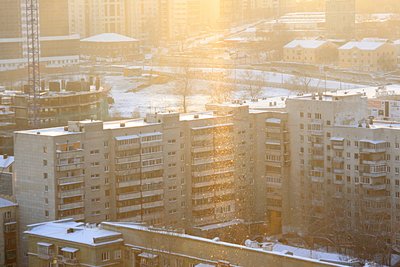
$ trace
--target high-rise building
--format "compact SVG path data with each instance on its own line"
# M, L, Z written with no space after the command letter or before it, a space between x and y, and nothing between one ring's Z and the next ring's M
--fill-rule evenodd
M328 38L340 38L351 39L355 37L355 13L356 15L355 6L355 0L326 0L326 34Z
M41 0L39 3L40 47L41 57L40 61L44 71L48 68L59 68L72 67L79 63L79 35L70 35L68 13L68 0L57 1ZM23 69L27 66L26 25L26 0L14 1L2 0L0 4L2 8L0 12L3 12L2 18L6 22L1 24L2 29L0 36L2 39L0 57L1 63L0 72L14 71Z

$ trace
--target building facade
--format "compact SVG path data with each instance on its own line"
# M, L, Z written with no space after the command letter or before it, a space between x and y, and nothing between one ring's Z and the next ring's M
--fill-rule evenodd
M374 41L363 41L359 42L353 41L345 44L339 48L339 67L351 69L359 71L372 72L385 72L395 69L397 64L397 59L396 50L395 46L391 43Z
M326 0L325 8L326 12L326 34L327 38L336 38L353 39L355 36L356 11L356 7L355 0Z
M289 62L303 63L316 65L325 64L332 64L337 61L338 56L337 47L336 45L328 41L312 40L294 40L289 43L283 47L283 60Z
M0 198L0 252L0 265L3 266L17 267L18 260L18 206L13 199L8 197L6 198Z
M287 255L275 253L261 249L253 248L191 236L175 231L140 225L132 223L103 223L98 226L88 226L68 220L31 225L25 233L29 246L29 267L52 264L63 264L77 266L124 266L129 267L133 266L146 267L168 266L221 267L246 266L262 266L266 264L272 267L285 265L289 267L340 266L316 260L312 260L301 257L291 257ZM83 235L88 238L84 239L78 238Z

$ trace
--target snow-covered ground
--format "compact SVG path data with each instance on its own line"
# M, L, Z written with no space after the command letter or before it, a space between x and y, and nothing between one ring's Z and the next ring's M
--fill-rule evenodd
M160 85L153 85L137 92L129 92L129 90L136 87L138 83L134 78L130 78L119 76L106 76L103 81L112 86L110 95L114 98L115 103L110 107L110 115L120 115L124 117L131 117L133 112L139 112L142 116L149 112L164 111L179 111L182 105L182 97L174 92L175 84L172 82ZM205 81L195 80L192 85L193 89L193 95L188 98L188 111L204 111L205 106L210 100L210 91L212 87L211 82ZM260 96L261 97L288 96L295 93L285 89L264 87ZM232 98L246 98L245 86L237 86L238 90L232 94Z
M164 111L177 111L181 110L182 104L182 97L174 92L176 87L174 82L158 85L151 86L136 92L129 92L129 90L136 88L140 83L134 78L129 78L121 76L106 76L103 81L112 87L111 94L115 101L110 110L111 115L127 117L131 117L133 113L140 113L142 116L149 112ZM290 83L296 76L289 74L271 72L259 70L248 70L244 69L230 70L215 68L198 68L193 70L201 71L205 73L218 72L222 72L227 76L233 80L241 81L239 80L257 79L257 81L262 81L279 84L286 83ZM188 99L188 111L203 111L206 103L210 102L210 97L214 82L203 80L192 81L193 93ZM362 88L367 86L358 84L346 83L342 83L337 81L323 80L314 78L310 78L309 86L314 87L326 88L328 90L349 89ZM286 96L296 94L287 89L264 87L259 98L267 97ZM146 66L144 71L155 71L165 73L179 73L182 69L175 67L152 67ZM232 98L249 98L246 92L246 85L240 85L236 84L236 91L232 93Z

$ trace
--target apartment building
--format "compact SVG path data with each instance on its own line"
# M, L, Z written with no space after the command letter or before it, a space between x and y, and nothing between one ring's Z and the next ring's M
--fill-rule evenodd
M375 246L370 246L370 253L384 255L381 262L388 263L388 255L391 248L399 249L399 199L400 195L399 178L399 144L397 139L399 127L397 122L375 121L368 119L367 100L363 93L348 92L344 93L331 93L318 96L305 96L287 100L287 109L289 116L290 147L292 154L299 157L292 157L291 173L298 176L291 176L290 183L292 190L290 196L290 205L294 210L291 220L292 231L298 231L306 233L311 236L325 236L336 232L337 240L341 240L347 235L356 245L360 238L366 235L372 235L376 239Z
M337 47L336 45L328 41L318 40L294 40L287 44L283 48L283 60L287 62L303 63L316 65L325 64L332 64L337 61L338 56Z
M320 181L325 181L327 164L326 154L330 136L326 133L338 125L357 125L360 120L368 118L367 105L367 98L363 97L362 93L353 93L346 94L344 92L325 95L314 96L309 95L286 99L286 109L288 113L288 120L290 140L290 150L292 154L290 188L296 189L290 193L290 203L292 210L292 216L291 221L294 223L288 228L295 232L302 232L312 226L319 217L326 209L311 204L318 204L325 189Z
M381 72L393 70L396 66L397 62L397 57L396 50L395 46L391 43L382 42L374 41L363 41L359 42L355 41L352 41L345 44L339 48L339 67L368 72Z
M129 267L138 266L143 267L170 266L174 267L183 266L206 267L262 266L267 264L272 267L284 265L290 267L340 266L321 261L275 253L262 249L251 248L239 245L192 236L176 231L146 226L133 223L117 223L105 222L98 226L86 225L69 220L64 220L30 225L25 233L29 246L29 266L40 266L52 264L80 266L124 266Z
M18 206L15 201L15 200L8 197L0 197L0 265L8 267L17 267L18 251Z

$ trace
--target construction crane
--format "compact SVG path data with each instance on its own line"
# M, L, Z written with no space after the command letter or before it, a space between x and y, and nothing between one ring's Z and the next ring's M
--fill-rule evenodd
M27 116L29 121L31 109L33 112L33 123L32 123L34 127L38 126L38 108L37 104L40 91L41 84L40 75L40 42L39 19L39 0L26 0L26 12L25 16L26 22L27 47L28 69L28 79L29 101L30 105L28 105Z

